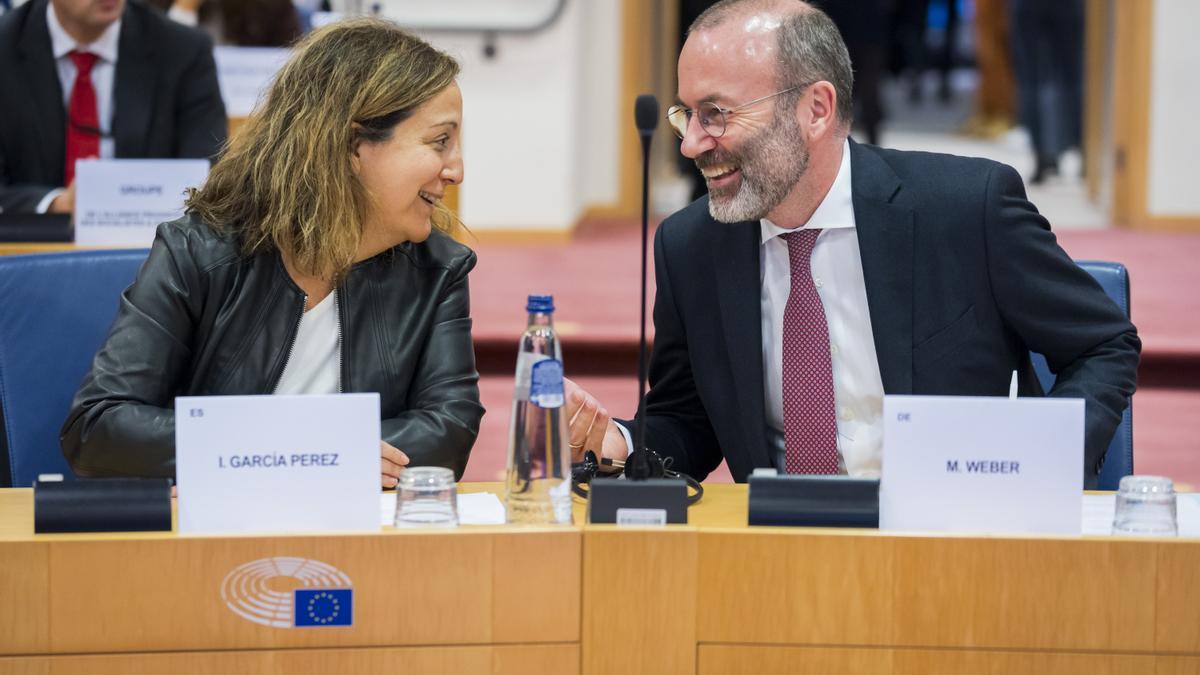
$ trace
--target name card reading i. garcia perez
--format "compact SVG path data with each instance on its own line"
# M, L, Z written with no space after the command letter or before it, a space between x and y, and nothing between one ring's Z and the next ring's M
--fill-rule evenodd
M966 533L1047 533L1079 535L1080 531L1084 428L1084 402L1080 399L914 396L886 396L884 402L884 441L880 495L880 528L885 530L936 531Z
M76 163L76 181L75 242L80 245L99 246L151 246L157 226L161 223L177 219L183 214L185 193L188 188L199 187L206 179L209 169L208 160L144 160L121 159L117 160L82 160Z
M176 398L176 461L180 533L216 534L237 532L288 533L378 530L380 426L378 393L307 396L236 396L182 397Z

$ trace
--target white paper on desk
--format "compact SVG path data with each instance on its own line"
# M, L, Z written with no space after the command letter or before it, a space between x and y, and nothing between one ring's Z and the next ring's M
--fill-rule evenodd
M485 492L481 493L458 493L457 498L459 525L501 525L506 523L506 512L503 504L494 493ZM397 503L397 492L384 492L381 497L380 504L380 520L383 525L393 525Z
M1177 494L1177 514L1178 536L1182 538L1200 538L1200 494L1195 493Z
M880 496L880 528L886 530L931 531L970 533L1080 533L1084 420L1084 403L1079 399L906 396L884 396L884 444Z
M379 394L364 393L310 396L238 396L182 397L176 398L176 452L180 532L216 534L236 532L289 533L379 530Z
M75 242L80 245L99 246L127 246L150 247L159 224L179 218L183 213L186 189L203 185L208 173L210 163L202 159L179 160L159 159L151 160L118 159L114 160L82 160L77 163L76 176Z

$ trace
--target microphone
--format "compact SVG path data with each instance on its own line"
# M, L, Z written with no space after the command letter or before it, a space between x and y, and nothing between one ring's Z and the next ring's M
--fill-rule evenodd
M647 287L648 208L649 166L651 138L658 123L659 113L658 101L653 94L644 94L637 97L634 108L635 123L641 140L643 166L642 197L641 317L638 366L638 409L633 450L625 462L624 473L627 479L638 480L663 477L665 469L662 458L655 452L645 447L645 399L647 375L646 305Z
M658 123L659 109L656 97L651 94L644 94L638 96L635 102L635 123L643 143L643 147L648 150L650 139Z

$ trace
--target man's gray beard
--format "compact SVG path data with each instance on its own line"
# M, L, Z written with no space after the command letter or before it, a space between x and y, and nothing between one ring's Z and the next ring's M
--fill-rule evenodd
M741 168L741 184L732 198L717 200L710 196L709 205L710 215L719 222L732 223L762 219L785 199L806 171L809 163L809 151L793 115L776 113L774 126L763 130L748 142L742 150L731 156Z

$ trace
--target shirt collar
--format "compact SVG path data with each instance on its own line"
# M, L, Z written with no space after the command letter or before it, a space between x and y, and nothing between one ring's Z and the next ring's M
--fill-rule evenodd
M95 42L88 45L80 45L67 33L58 20L52 3L47 3L47 23L50 35L53 55L56 60L62 58L75 49L95 54L108 63L115 64L117 60L119 35L122 21L120 18L108 27Z
M848 139L843 146L843 152L839 169L834 181L826 195L809 220L801 229L824 229L855 228L852 195L850 150ZM761 236L761 245L776 237L795 230L778 227L766 217L760 220Z

